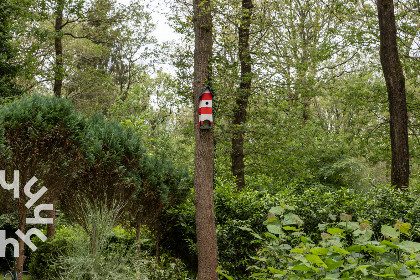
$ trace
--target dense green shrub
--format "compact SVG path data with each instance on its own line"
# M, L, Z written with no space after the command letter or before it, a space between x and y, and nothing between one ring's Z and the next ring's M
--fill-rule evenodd
M311 186L306 189L299 185L294 188L287 195L283 195L283 202L296 208L296 212L305 222L304 229L312 238L319 239L321 235L317 225L328 221L330 216L338 215L341 213L346 213L351 215L356 218L361 217L371 221L375 234L379 236L380 230L380 226L384 224L393 224L398 220L402 220L411 223L414 231L412 236L413 240L420 241L420 203L420 199L418 195L408 192L401 192L389 186L372 186L367 192L361 193L354 190L344 188L337 190L330 189L321 185Z
M271 208L269 217L266 223L268 232L264 237L257 234L250 229L259 240L265 240L264 250L258 250L257 263L249 268L253 273L250 279L370 279L419 279L420 271L420 243L409 241L404 241L403 237L410 237L412 233L411 224L399 221L393 226L381 225L380 234L376 239L368 220L353 221L350 215L342 213L337 221L329 225L321 224L322 231L322 239L316 243L304 233L302 226L304 222L299 216L293 213L297 209L284 205ZM235 279L220 271L222 275L229 279ZM349 234L353 238L346 238Z
M29 265L29 270L31 275L36 279L45 279L43 280L55 279L59 276L60 270L57 266L57 262L58 258L66 254L66 250L68 249L69 245L73 243L78 237L75 233L73 227L63 227L57 230L54 238L50 238L45 242L43 242L37 238L32 242L38 247L36 251L32 253L31 258Z
M295 207L295 212L304 222L302 229L315 243L321 239L321 231L318 225L334 221L331 218L338 217L342 213L347 213L356 219L360 217L370 221L375 237L380 236L381 224L394 224L398 219L412 224L411 240L419 241L420 218L420 200L418 196L412 193L401 193L388 186L371 187L367 192L362 193L353 189L337 188L311 182L291 186L284 191L273 195L263 192L248 189L238 193L234 191L232 186L225 184L217 186L214 193L218 242L219 262L222 268L239 279L246 277L250 273L245 268L256 262L252 258L253 253L261 247L260 241L243 228L251 228L257 233L262 234L265 230L263 223L266 219L270 207L284 203ZM173 252L187 263L193 270L196 266L195 229L194 207L192 193L188 201L169 212L173 226L169 229L162 243L165 248ZM348 235L350 243L352 237Z

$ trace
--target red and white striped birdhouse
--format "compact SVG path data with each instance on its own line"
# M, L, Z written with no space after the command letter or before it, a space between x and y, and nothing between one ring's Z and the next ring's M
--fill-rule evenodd
M212 105L213 94L209 86L206 86L206 87L203 91L200 96L199 105L199 125L200 129L209 129L213 126L213 122Z

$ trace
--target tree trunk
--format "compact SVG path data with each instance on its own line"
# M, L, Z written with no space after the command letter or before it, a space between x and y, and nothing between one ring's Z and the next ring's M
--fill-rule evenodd
M141 259L141 235L142 225L140 217L140 214L137 214L136 221L136 253L137 261L140 261Z
M390 120L390 132L392 157L391 172L391 184L401 189L407 189L409 182L409 154L407 121L408 123L406 99L405 80L401 63L399 57L397 45L397 36L395 20L393 0L377 0L378 15L380 32L380 58L388 93Z
M236 98L236 106L234 110L232 145L231 162L232 160L232 173L235 179L237 190L242 190L245 186L244 167L245 169L244 158L244 126L246 121L248 101L250 93L252 79L251 58L249 42L252 11L253 5L251 0L242 0L242 16L241 23L238 30L239 38L239 58L241 66L241 80L238 94Z
M47 224L47 238L50 238L54 236L55 235L56 227L56 198L53 198L51 202L51 203L53 206L53 210L49 211L47 211L48 218L50 218L54 221L53 222L52 224Z
M157 232L156 237L155 254L156 259L156 263L159 264L160 264L160 236Z
M55 57L54 80L54 86L53 90L56 97L61 97L62 91L62 85L64 74L63 64L63 60L62 53L63 55L62 42L62 38L63 16L63 12L64 0L58 0L57 3L56 11L55 34Z
M19 191L18 214L18 229L23 233L27 232L26 231L25 227L26 223L27 211L28 210L25 205L27 201L25 198L26 198L23 187L19 186ZM19 255L17 259L16 260L16 272L20 274L23 270L24 262L26 258L25 253L24 241L20 238L18 238L19 250ZM21 171L21 175L20 182L27 182L25 173ZM22 280L23 274L19 275L18 280Z
M196 224L198 259L198 271L197 280L217 280L218 276L217 269L218 265L217 254L217 243L214 208L213 185L214 151L214 138L212 129L204 130L200 129L198 124L199 114L198 110L199 104L199 97L206 83L209 83L210 73L210 62L212 55L212 17L210 7L210 1L193 0L194 16L193 20L194 24L195 41L194 62L194 79L193 83L194 105L195 156L194 191L195 214Z

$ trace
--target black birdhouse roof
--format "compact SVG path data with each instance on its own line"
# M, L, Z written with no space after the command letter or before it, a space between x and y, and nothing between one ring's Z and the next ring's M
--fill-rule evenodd
M207 85L203 90L199 97L201 99L205 91L208 90L213 98L214 95L213 92L210 87L210 86Z

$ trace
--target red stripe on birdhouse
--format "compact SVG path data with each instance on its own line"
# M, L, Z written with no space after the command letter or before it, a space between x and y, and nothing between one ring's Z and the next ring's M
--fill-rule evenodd
M212 114L212 107L203 107L199 109L199 113L202 114Z
M209 92L204 92L201 97L201 100L212 100L212 94Z

